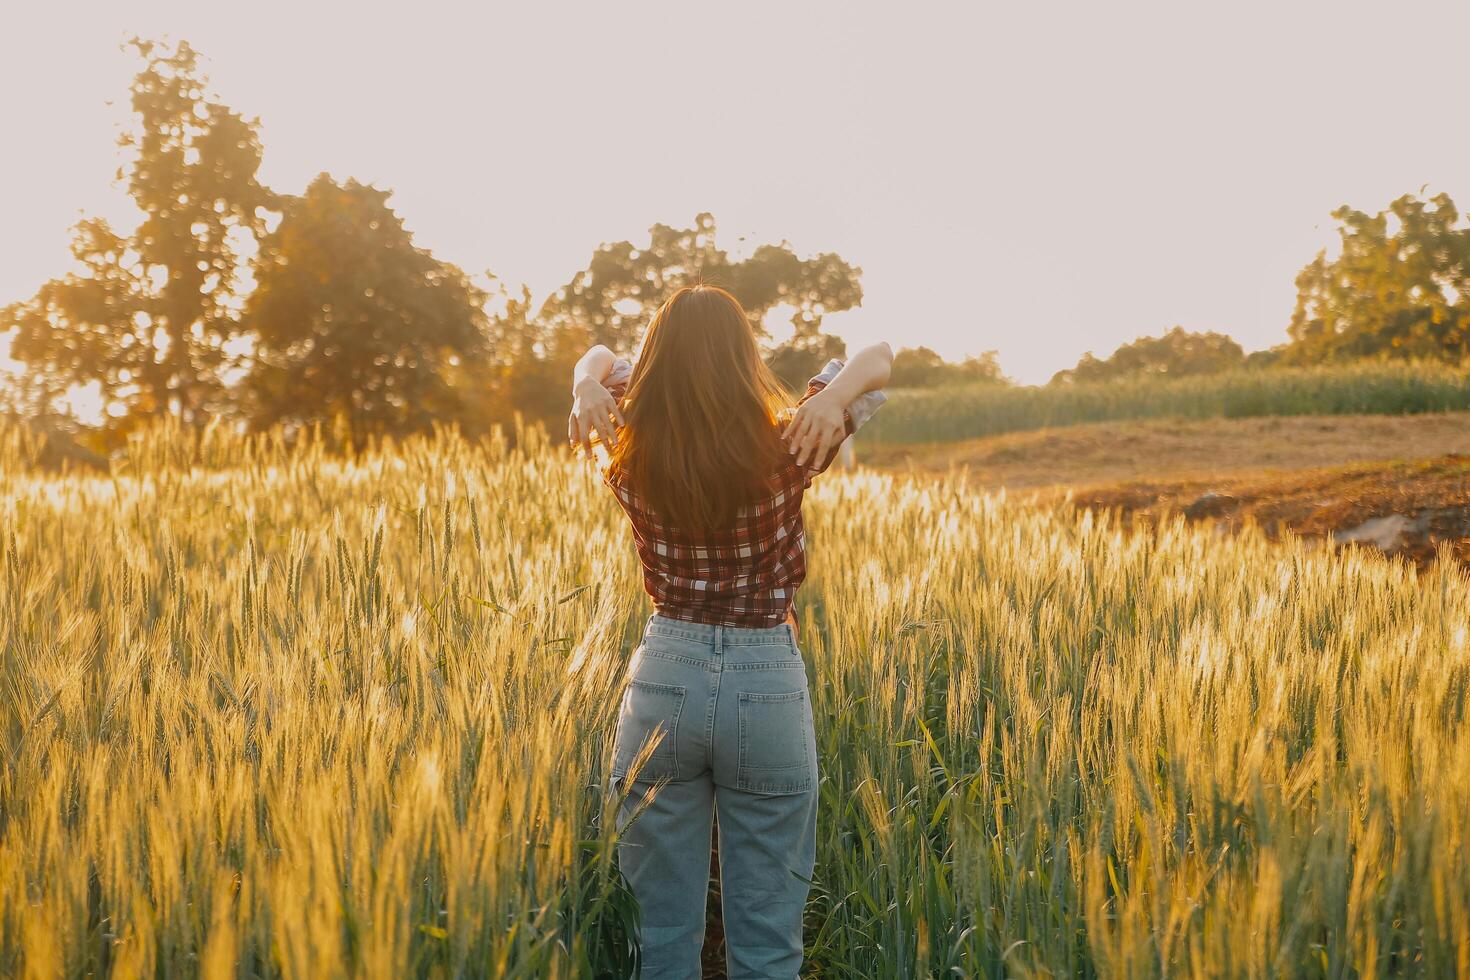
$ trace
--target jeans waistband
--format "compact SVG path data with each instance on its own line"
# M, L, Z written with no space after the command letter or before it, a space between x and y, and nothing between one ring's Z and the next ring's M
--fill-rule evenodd
M676 637L713 645L717 637L723 646L762 645L796 639L790 624L783 623L773 627L747 627L721 626L669 618L655 613L650 616L646 628L646 634Z

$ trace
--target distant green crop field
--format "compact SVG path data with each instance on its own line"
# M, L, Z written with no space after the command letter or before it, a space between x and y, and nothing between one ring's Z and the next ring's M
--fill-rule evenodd
M1067 385L1008 387L987 385L897 391L861 434L868 443L912 443L953 441L1011 432L1091 422L1169 417L1198 419L1297 415L1406 414L1470 409L1470 370L1420 363L1378 363L1361 365L1231 372L1212 376Z

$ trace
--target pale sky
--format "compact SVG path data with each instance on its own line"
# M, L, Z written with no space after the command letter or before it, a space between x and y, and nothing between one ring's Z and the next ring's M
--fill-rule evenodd
M995 348L1011 377L1037 383L1080 357L1174 325L1232 333L1249 350L1283 341L1298 270L1335 238L1330 211L1342 202L1370 211L1426 184L1470 207L1470 130L1464 123L1464 53L1470 38L1470 4L1458 3L814 3L495 3L133 2L8 4L0 17L0 303L29 296L42 281L69 270L68 229L82 211L130 222L129 204L112 179L135 59L118 49L128 34L189 40L225 102L262 122L265 180L278 191L299 192L320 170L384 186L420 244L471 271L488 270L543 297L584 265L599 242L642 239L655 221L687 227L699 210L715 214L725 248L787 239L800 255L833 250L863 268L863 309L829 317L826 327L853 343L926 344L951 357Z

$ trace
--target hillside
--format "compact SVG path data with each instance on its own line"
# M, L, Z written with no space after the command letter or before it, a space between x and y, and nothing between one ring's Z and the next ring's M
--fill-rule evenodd
M859 446L859 460L868 465L944 473L953 467L966 467L980 486L1025 489L1059 486L1079 486L1144 479L1213 479L1227 474L1271 470L1301 470L1365 462L1428 458L1454 453L1470 455L1470 412L1400 415L1311 416L1232 419L1107 422L1007 434L959 442L905 446Z
M963 468L972 484L1018 491L1041 498L1068 498L1074 506L1117 511L1152 523L1175 513L1231 530L1252 521L1273 535L1283 531L1381 550L1427 566L1440 546L1470 562L1470 412L1402 416L1303 417L1103 423L1012 434L954 444L867 449L860 458L868 465L937 473Z
M1286 531L1343 546L1365 547L1406 559L1426 569L1441 550L1470 564L1470 456L1455 454L1426 460L1360 464L1344 467L1266 474L1246 474L1218 480L1142 481L1078 490L1070 500L1077 507L1114 511L1151 523L1179 514L1194 522L1210 522L1222 530L1236 530L1251 522L1274 536Z

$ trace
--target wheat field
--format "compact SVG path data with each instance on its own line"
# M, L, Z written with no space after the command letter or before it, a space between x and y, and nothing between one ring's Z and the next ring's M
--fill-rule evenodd
M633 905L614 872L604 769L624 664L648 611L622 516L588 470L531 433L474 446L447 432L338 459L315 441L156 430L137 435L111 476L41 473L27 464L36 447L14 431L0 445L0 975L29 977L618 976L634 968ZM952 482L861 472L824 476L807 504L813 570L799 603L823 769L817 870L807 925L808 969L820 977L1341 977L1470 975L1470 593L1463 572L1445 562L1423 577L1382 559L1168 526L1147 535L1067 511L1035 509Z

